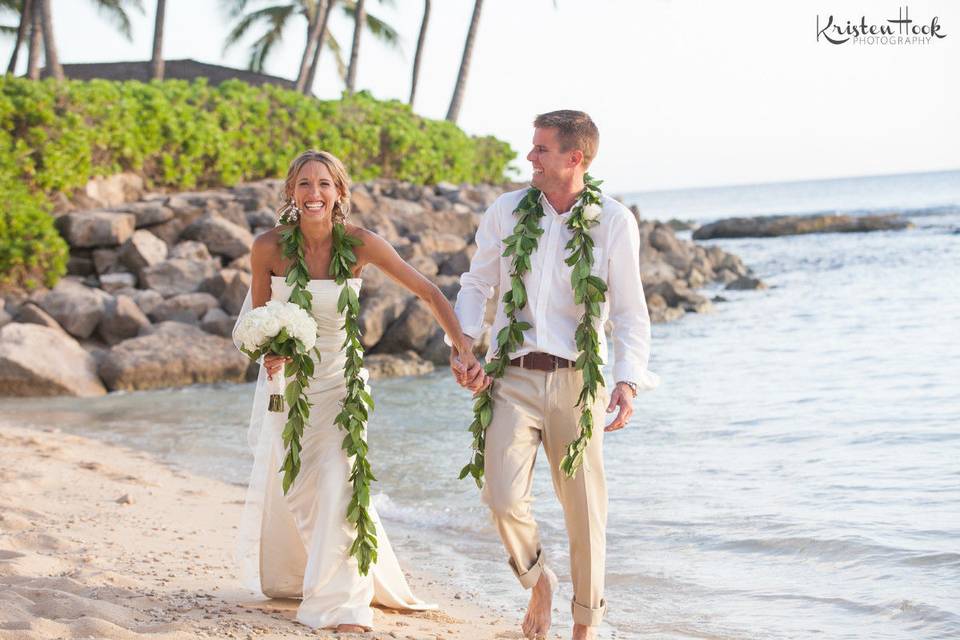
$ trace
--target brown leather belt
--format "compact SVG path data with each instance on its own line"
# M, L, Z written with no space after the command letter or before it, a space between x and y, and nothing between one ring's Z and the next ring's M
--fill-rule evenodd
M510 365L532 370L547 371L554 371L558 369L572 367L575 363L568 359L541 352L532 352L511 360Z

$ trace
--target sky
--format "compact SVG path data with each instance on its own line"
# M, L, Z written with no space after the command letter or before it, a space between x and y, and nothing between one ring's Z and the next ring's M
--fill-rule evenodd
M956 0L910 1L910 19L927 26L936 15L943 39L915 45L834 45L817 38L817 19L825 21L884 24L907 4L882 0L806 0L802 2L657 0L485 0L459 124L469 133L505 138L518 153L519 179L530 176L526 156L535 114L565 107L587 111L599 126L602 144L590 173L606 181L607 189L619 192L956 169L960 169L960 5ZM134 13L134 42L127 42L94 8L93 0L53 0L56 38L63 63L148 59L151 51L155 0L144 0L145 14ZM447 114L474 0L433 0L415 110L425 117L441 119ZM421 0L368 0L369 11L396 27L402 39L397 51L363 34L357 84L379 98L406 100L423 7ZM211 63L245 67L249 55L245 44L223 51L223 41L231 26L221 0L168 0L164 50L166 59L191 58ZM270 56L266 72L291 79L296 76L306 35L306 19L298 18L284 35L284 44ZM314 90L322 98L337 98L344 88L326 51ZM353 24L338 12L330 25L348 57ZM0 40L0 60L8 60L12 41ZM254 8L293 0L251 0Z

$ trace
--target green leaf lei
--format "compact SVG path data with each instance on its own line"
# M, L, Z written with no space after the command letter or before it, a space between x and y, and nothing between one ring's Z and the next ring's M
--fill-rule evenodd
M367 575L371 565L377 561L376 527L370 514L370 483L376 480L367 459L368 446L363 436L374 403L360 374L363 364L363 352L360 340L358 295L348 283L357 260L353 248L363 243L360 239L348 235L343 223L334 223L329 273L341 287L336 310L344 315L344 342L346 395L334 422L347 433L341 446L353 460L350 477L353 488L346 518L356 529L357 534L349 553L357 559L360 575ZM285 397L290 408L282 439L287 451L283 464L283 491L287 492L300 470L301 439L304 425L308 422L311 404L305 395L315 364L309 354L291 354L292 360L284 370L288 380ZM283 256L292 260L286 275L286 282L292 289L289 300L310 312L313 298L308 288L310 274L305 260L303 235L298 225L292 224L280 232ZM290 224L289 219L281 218L281 224ZM319 362L320 353L315 350Z
M568 447L559 467L567 477L573 477L582 464L584 452L593 432L593 415L591 409L599 388L605 385L601 370L602 363L599 353L599 336L595 326L607 288L606 283L600 278L591 274L594 242L588 230L599 221L584 215L584 208L589 205L601 206L600 181L585 174L585 185L566 223L574 235L565 247L570 252L564 263L571 267L571 281L575 302L583 305L583 314L575 332L576 345L580 352L574 367L583 372L583 385L575 406L580 406L579 435ZM498 332L496 355L484 368L495 381L503 376L510 361L510 353L519 349L523 341L523 332L531 328L531 324L517 320L517 312L526 306L528 296L522 278L531 268L531 257L543 232L539 220L545 215L540 201L541 191L531 187L514 210L517 220L513 233L504 240L504 257L512 257L511 288L505 292L502 299L508 324ZM460 480L472 475L478 487L483 487L485 434L493 415L492 384L475 398L474 417L469 429L473 437L471 461L460 471Z

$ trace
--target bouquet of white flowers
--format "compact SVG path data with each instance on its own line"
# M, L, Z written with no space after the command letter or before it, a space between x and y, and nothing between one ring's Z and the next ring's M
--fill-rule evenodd
M294 303L272 300L264 306L252 309L241 318L234 335L241 344L240 350L255 362L266 354L289 356L306 354L315 346L317 334L317 325L313 318L302 308ZM270 411L278 412L283 411L283 399L286 386L282 372L267 383L271 394L268 406Z

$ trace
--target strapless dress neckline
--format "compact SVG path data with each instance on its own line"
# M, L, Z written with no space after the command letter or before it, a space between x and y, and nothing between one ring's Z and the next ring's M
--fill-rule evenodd
M335 279L312 279L312 277L309 281L310 284L315 283L328 283L337 284ZM285 282L285 276L271 275L271 279L278 279ZM346 279L349 281L354 281L361 282L363 278L359 277L354 277Z

